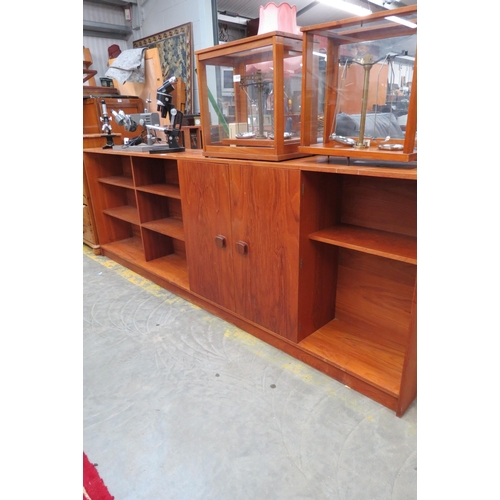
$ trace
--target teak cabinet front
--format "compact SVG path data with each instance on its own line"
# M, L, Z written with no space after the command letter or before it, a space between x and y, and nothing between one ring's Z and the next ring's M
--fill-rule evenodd
M296 340L299 260L299 233L300 171L252 165L179 161L179 173L184 216L187 258L189 265L189 282L191 290L250 321L292 340Z

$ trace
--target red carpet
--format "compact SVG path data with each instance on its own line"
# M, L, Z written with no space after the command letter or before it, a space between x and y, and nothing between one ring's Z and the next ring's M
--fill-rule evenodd
M112 500L115 498L110 494L95 467L88 459L85 453L83 453L83 500Z

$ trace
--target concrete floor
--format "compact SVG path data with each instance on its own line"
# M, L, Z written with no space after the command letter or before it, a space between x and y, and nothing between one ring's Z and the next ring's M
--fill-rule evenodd
M154 284L84 246L83 259L84 308L83 315L83 440L84 450L116 500L299 500L412 500L417 498L417 405L415 401L402 418L379 404Z

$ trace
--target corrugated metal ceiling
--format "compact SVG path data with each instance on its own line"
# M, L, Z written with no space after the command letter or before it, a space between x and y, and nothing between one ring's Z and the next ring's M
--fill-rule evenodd
M297 26L308 26L343 19L353 15L324 4L318 1L306 0L296 0L287 2L296 6L297 14ZM225 12L227 16L234 14L247 19L255 19L259 17L259 9L261 5L265 5L269 2L260 0L217 0L217 8L218 12ZM349 0L350 2L370 9L375 13L383 8L376 4L384 4L383 0ZM387 7L394 8L417 4L417 0L405 0L400 2L395 0L390 0L385 2ZM281 0L276 0L272 3L281 4Z

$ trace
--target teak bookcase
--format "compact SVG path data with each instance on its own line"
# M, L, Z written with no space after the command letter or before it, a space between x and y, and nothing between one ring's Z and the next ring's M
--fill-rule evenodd
M288 160L284 162L205 158L201 149L160 155L95 148L84 150L84 164L93 204L96 225L102 254L213 313L386 406L402 416L416 396L416 295L417 255L416 212L417 169L337 165L320 156Z

